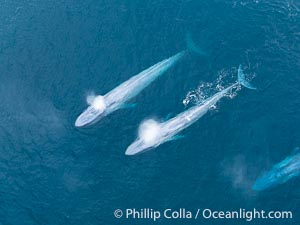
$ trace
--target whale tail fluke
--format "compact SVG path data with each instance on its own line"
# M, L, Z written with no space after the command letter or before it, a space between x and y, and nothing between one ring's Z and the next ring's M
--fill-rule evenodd
M257 88L255 87L247 81L241 65L239 65L238 72L238 83L245 87L249 89L255 90Z
M207 56L207 53L205 52L200 48L196 45L192 38L191 33L187 32L186 35L186 43L187 49L188 51L196 53L202 56Z

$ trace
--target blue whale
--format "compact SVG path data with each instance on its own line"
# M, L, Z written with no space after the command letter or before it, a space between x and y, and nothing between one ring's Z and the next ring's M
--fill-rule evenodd
M260 177L256 180L252 187L253 190L259 191L275 187L276 186L282 184L286 182L292 178L300 175L300 153L299 148L296 148L293 153L293 154L289 156L285 159L272 167L269 171L265 173Z
M156 64L147 69L132 77L128 80L124 82L103 96L96 96L93 101L87 109L82 113L78 117L75 122L75 127L80 127L88 125L94 123L98 121L102 118L115 111L121 108L127 107L126 103L131 99L137 95L150 84L177 62L184 54L184 52L180 52L175 55Z
M157 147L165 142L178 139L177 134L194 123L200 118L206 114L216 103L234 88L241 85L251 89L255 89L245 78L245 77L240 64L238 71L238 81L204 101L205 102L201 105L194 106L189 109L166 121L161 123L159 123L153 120L147 120L141 124L140 129L139 136L127 149L125 153L127 155L134 155Z
M75 127L81 127L89 125L94 123L98 121L113 112L119 109L124 108L129 108L127 107L133 104L127 104L127 102L136 96L144 89L148 86L175 64L188 52L194 52L199 55L206 56L204 52L195 45L189 36L187 36L186 41L187 49L159 62L127 80L103 96L101 95L95 96L93 100L90 103L89 107L84 110L78 117L75 122Z

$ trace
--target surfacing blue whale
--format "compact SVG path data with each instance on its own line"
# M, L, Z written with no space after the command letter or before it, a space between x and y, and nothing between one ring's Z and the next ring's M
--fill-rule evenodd
M126 102L127 102L138 94L151 83L166 71L178 61L184 54L184 52L180 52L175 55L156 64L136 75L132 77L128 80L118 86L103 96L96 96L89 107L78 117L75 123L75 127L80 127L88 125L98 121L102 118L115 111L121 108L127 107Z
M240 85L247 87L251 87L251 89L256 89L246 80L240 64L238 71L238 81L204 101L205 102L201 105L194 106L172 118L167 121L160 123L153 120L148 120L142 123L139 129L139 136L127 149L125 153L127 155L133 155L155 148L164 143L168 141L175 140L181 137L177 135L177 134L194 123L200 118L208 112L210 108L214 106L217 102L234 88Z
M292 178L300 175L300 152L299 148L296 148L293 152L293 154L289 156L285 159L277 164L273 166L271 170L265 173L259 178L256 180L252 187L253 190L260 191L267 189L272 188L278 185L282 184L286 182Z
M205 55L201 50L197 48L190 38L185 41L187 41L187 50L178 53L171 57L161 61L131 78L118 86L103 96L99 95L94 98L90 103L90 106L82 113L78 117L75 122L75 127L80 127L95 123L104 117L113 112L121 108L127 108L133 104L125 104L131 99L137 95L150 84L157 79L160 75L164 74L167 70L180 60L186 53L190 51L195 52L201 55Z

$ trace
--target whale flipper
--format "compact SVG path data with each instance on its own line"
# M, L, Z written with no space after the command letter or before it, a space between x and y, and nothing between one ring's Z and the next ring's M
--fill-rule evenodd
M172 137L167 141L173 141L182 139L186 136L182 135L176 135Z
M166 121L170 119L173 115L173 113L171 113L167 114L167 115L164 119L163 121Z
M247 88L255 90L257 88L255 87L247 81L241 65L239 65L238 72L238 83Z
M197 53L198 54L203 56L207 56L207 53L205 52L200 48L196 45L191 36L191 33L187 32L186 35L186 42L187 50L193 52Z

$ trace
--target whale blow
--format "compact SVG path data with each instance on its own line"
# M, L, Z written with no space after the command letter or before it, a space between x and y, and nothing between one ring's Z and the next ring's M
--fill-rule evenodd
M106 109L106 106L104 97L100 95L96 96L91 102L91 106L93 106L96 110L103 111Z
M142 123L141 124L139 128L139 135L140 139L142 139L144 143L149 144L155 142L160 133L160 124L156 121L152 119L148 119L150 120L147 120Z

